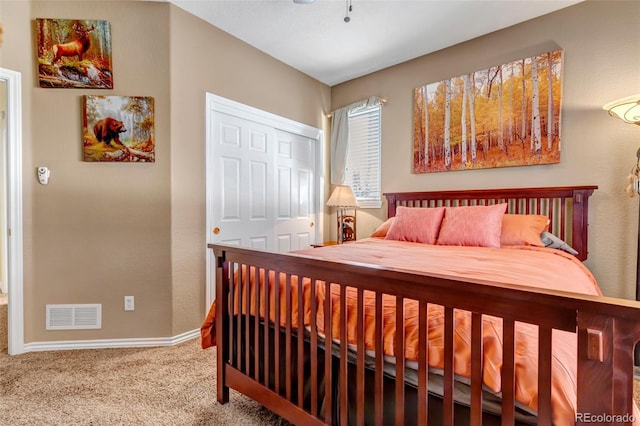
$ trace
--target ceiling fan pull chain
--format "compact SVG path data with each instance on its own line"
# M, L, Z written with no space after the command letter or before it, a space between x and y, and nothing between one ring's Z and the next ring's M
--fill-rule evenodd
M352 4L352 0L346 0L346 15L344 19L345 24L346 23L350 22L350 11L351 13L353 9Z

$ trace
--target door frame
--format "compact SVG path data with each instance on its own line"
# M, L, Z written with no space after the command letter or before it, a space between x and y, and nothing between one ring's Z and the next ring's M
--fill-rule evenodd
M22 113L21 90L21 74L16 71L0 68L0 80L6 81L7 105L7 150L4 164L0 165L6 176L5 200L0 200L6 207L6 220L7 250L8 302L8 355L16 355L24 352L24 305L23 272L22 175Z
M212 114L217 112L226 114L265 125L280 130L308 138L316 142L315 163L316 170L314 185L315 197L314 204L317 223L315 230L315 241L322 241L324 225L324 189L325 185L324 176L324 131L302 123L280 116L207 92L205 105L206 129L205 141L206 177L205 189L206 193L206 233L205 243L209 244L209 236L213 229L212 212L211 186L214 178L213 152L212 143L214 136ZM215 261L212 251L206 247L206 279L205 302L207 311L215 298Z

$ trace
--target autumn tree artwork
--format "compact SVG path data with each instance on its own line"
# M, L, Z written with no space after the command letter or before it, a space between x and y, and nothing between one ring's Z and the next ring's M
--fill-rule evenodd
M563 50L557 50L418 87L414 91L414 116L413 173L422 173L560 163L560 123L562 83Z
M84 161L91 162L155 162L154 119L154 99L150 97L105 96L87 95L84 99L83 128L83 153Z
M86 88L113 89L113 80L110 26L108 21L100 20L42 19L36 19L36 32L39 85L44 88Z

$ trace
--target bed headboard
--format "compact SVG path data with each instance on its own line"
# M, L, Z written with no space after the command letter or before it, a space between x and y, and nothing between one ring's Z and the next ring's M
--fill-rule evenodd
M414 192L383 193L387 200L388 217L395 216L397 206L420 207L486 205L508 202L507 213L518 214L538 214L548 216L550 220L549 231L567 242L578 252L577 258L584 261L587 257L588 251L588 199L598 187L593 186L575 186L553 187L467 190Z

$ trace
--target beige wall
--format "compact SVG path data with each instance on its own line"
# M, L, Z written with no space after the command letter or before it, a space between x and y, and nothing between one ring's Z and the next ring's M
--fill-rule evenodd
M195 304L204 306L205 253L202 249L205 245L205 163L204 159L205 117L205 91L322 129L326 118L322 112L328 110L330 101L329 87L258 51L226 33L198 19L178 8L172 6L170 15L171 23L171 141L172 235L173 294L174 333L202 320L201 312L190 308Z
M0 51L0 66L23 73L23 163L25 342L59 340L167 337L198 328L205 314L204 103L206 90L317 127L323 127L322 111L328 108L331 89L168 4L151 2L87 1L1 1L0 14L4 27L4 43ZM39 89L35 71L33 20L39 17L101 19L111 22L115 90ZM156 163L150 164L106 164L81 162L81 98L86 94L154 96L155 102ZM46 303L101 303L103 307L103 329L95 331L49 332L44 330ZM35 166L46 165L53 171L48 187L36 183ZM123 295L135 295L136 311L123 312Z
M595 184L600 187L591 200L589 259L586 264L593 271L606 295L635 298L635 273L638 215L638 199L627 199L624 194L627 175L634 162L640 136L640 129L609 117L600 107L608 101L640 92L640 40L630 34L640 25L640 2L614 1L589 1L551 14L387 69L337 86L332 87L332 109L375 94L389 99L383 110L382 191L424 190ZM418 86L558 48L564 49L564 78L561 132L562 150L561 164L418 175L411 173L412 149L412 90ZM385 210L359 210L358 237L368 236L387 214Z
M155 2L43 1L1 0L0 15L4 28L4 43L0 49L0 66L23 73L23 165L25 341L172 336L198 327L204 315L205 228L204 217L204 99L207 91L316 127L328 128L323 112L375 94L389 99L383 111L383 191L575 184L598 184L600 188L592 200L590 259L587 263L608 295L633 297L638 201L624 198L624 180L632 163L640 136L637 128L610 118L600 109L604 102L639 91L640 43L627 32L640 24L639 2L589 2L330 88L271 58L173 6ZM411 94L414 87L557 47L565 49L564 95L562 117L562 162L557 165L420 175L411 174ZM111 21L115 90L40 89L35 74L33 19L37 17L103 19ZM98 164L81 162L81 97L85 94L140 95L155 97L157 162L153 164ZM46 303L103 303L103 330L47 333L43 328ZM358 237L366 236L385 217L384 210L359 212ZM49 186L36 184L35 166L44 164L53 170ZM136 296L136 311L124 313L122 306L124 294Z

